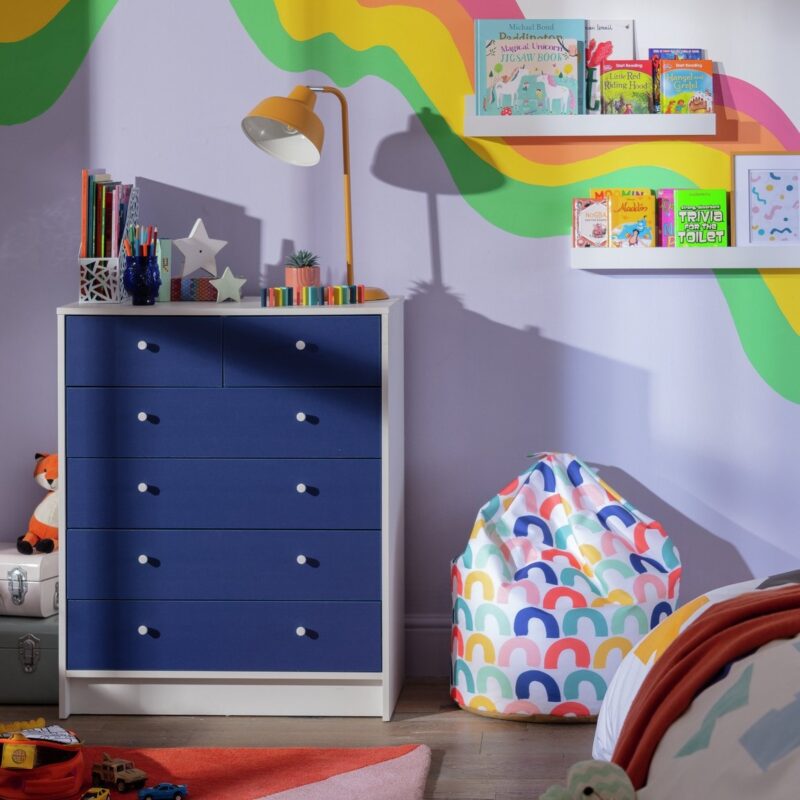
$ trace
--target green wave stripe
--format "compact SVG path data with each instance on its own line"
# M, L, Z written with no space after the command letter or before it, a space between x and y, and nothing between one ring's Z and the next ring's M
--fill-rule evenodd
M502 175L496 168L474 153L434 109L434 105L406 65L394 51L384 46L376 46L363 51L354 51L334 35L326 33L306 41L298 41L290 37L282 26L274 4L260 0L231 0L232 7L255 44L268 59L284 71L301 72L311 68L325 72L338 86L349 86L365 76L376 76L390 83L404 96L437 147L457 187L466 201L480 214L497 227L519 236L540 237L567 234L571 227L571 201L573 197L586 195L590 187L598 185L639 185L687 187L692 185L678 173L660 168L648 167L627 168L611 172L601 177L556 187L532 185Z
M800 371L794 366L800 363L800 339L778 305L772 293L759 273L748 271L716 271L716 275L734 320L742 346L748 358L760 375L771 388L793 403L800 403Z
M62 94L82 63L95 37L118 0L71 0L48 24L31 36L19 41L0 44L0 125L12 125L26 122L45 112ZM23 0L30 3L36 0Z

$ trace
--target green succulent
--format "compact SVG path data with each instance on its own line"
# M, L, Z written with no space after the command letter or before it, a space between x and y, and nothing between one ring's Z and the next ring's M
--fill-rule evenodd
M318 256L307 250L298 250L287 259L286 266L301 267L313 267L318 266L319 262Z

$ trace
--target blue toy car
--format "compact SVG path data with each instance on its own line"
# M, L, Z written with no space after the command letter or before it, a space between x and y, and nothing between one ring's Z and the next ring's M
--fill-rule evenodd
M183 800L188 797L188 789L186 785L178 785L170 783L161 783L155 786L141 788L138 794L139 800Z

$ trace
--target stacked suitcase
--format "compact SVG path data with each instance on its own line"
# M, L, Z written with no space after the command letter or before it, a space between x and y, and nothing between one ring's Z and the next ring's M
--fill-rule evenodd
M58 553L25 555L18 552L15 543L0 543L0 704L53 704L58 702Z

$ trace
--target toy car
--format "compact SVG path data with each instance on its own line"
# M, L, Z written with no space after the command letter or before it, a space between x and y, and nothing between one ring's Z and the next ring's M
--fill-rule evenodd
M82 795L81 800L110 800L110 792L108 789L99 787L93 787L87 791Z
M140 800L182 800L188 796L188 789L186 785L178 785L170 783L161 783L152 787L145 787L139 790L138 796Z
M96 786L110 786L116 788L119 793L144 786L148 776L143 770L136 768L130 760L118 758L111 758L104 752L102 760L92 765L92 783Z

